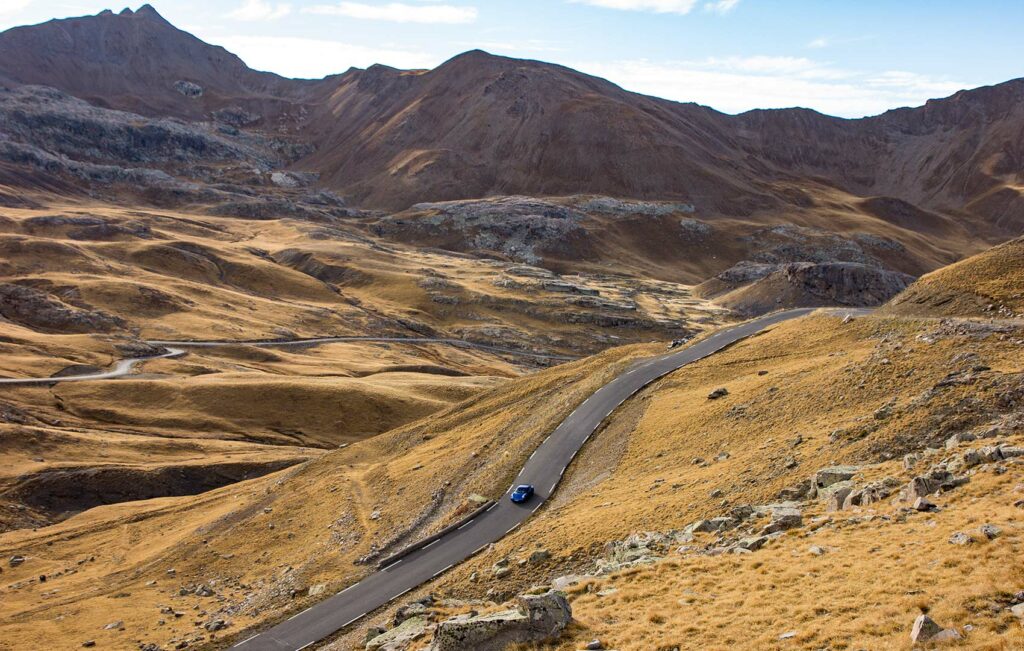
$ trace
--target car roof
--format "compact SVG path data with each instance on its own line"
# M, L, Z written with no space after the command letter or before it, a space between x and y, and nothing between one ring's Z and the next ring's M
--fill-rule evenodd
M516 487L516 490L531 489L533 488L533 485L524 484Z

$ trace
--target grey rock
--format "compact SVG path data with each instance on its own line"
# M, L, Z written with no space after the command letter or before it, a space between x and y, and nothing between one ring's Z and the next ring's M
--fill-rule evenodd
M694 532L714 532L723 531L734 528L739 524L738 520L732 517L718 517L714 518L697 521L689 526L687 530Z
M543 563L551 558L551 553L545 549L535 550L535 551L531 553L528 559L529 562L535 564Z
M468 618L456 618L438 624L429 651L463 651L470 649L477 651L503 651L510 645L542 642L556 639L572 620L572 611L568 601L563 593L552 590L540 595L522 595L518 597L517 609Z
M200 97L204 91L202 87L196 83L184 80L179 80L174 83L174 89L186 97L195 98Z
M949 437L945 442L946 449L952 449L959 446L960 444L973 441L977 438L974 435L968 432L961 432Z
M812 480L808 479L803 481L798 484L783 489L779 494L779 499L786 500L800 500L815 497L816 491L813 485Z
M754 536L740 539L736 544L738 548L750 551L756 551L765 545L769 539L767 536Z
M930 639L933 642L945 642L962 639L962 635L955 629L944 629Z
M984 463L994 463L1003 460L1003 457L1000 448L996 446L986 446L976 450Z
M969 545L974 542L972 538L967 534L962 532L955 532L949 537L948 542L951 544L960 546Z
M414 641L421 638L426 634L429 623L424 616L408 618L398 626L379 635L367 641L364 648L370 651L400 651L405 649Z
M827 501L827 511L839 511L844 509L847 498L853 494L853 489L849 486L844 486L832 492Z
M368 628L364 637L364 645L369 642L373 639L385 633L387 629L382 627L376 626L372 626Z
M21 555L12 555L9 560L9 566L13 568L13 567L17 567L21 565L25 562L26 558Z
M761 530L761 535L768 535L798 527L802 525L802 515L801 511L795 508L783 508L775 508L772 513L772 518L769 524Z
M715 400L723 397L729 394L729 392L726 388L722 387L714 390L707 396L709 400Z
M999 446L999 451L1002 458L1007 459L1024 456L1024 448L1005 445Z
M1015 605L1010 608L1011 613L1020 620L1024 621L1024 603L1020 603Z
M591 578L585 575L563 575L552 580L551 584L553 589L559 591L564 590L574 585L578 584L582 581Z
M918 497L913 504L913 508L918 511L927 512L937 510L937 506L926 498L924 497Z
M605 648L603 644L598 638L589 642L584 648L585 650L590 651L600 651Z
M911 633L911 642L916 643L926 642L930 640L940 633L943 629L933 620L929 616L922 614L914 622Z
M393 620L393 626L398 626L408 619L415 617L425 617L428 609L426 605L421 603L414 602L399 607L396 611Z
M844 498L857 487L852 481L846 480L833 483L824 487L815 489L816 494L819 499L827 503L829 502L834 494L838 492L844 493Z
M826 488L840 482L844 482L849 480L859 471L859 467L855 466L836 466L821 469L815 473L811 480L815 488L819 490Z
M730 515L734 518L741 521L745 520L753 515L754 511L753 507L748 504L741 504L733 506L730 510Z
M992 524L987 523L979 526L979 532L983 535L989 540L993 540L1002 534L1001 530L996 526Z

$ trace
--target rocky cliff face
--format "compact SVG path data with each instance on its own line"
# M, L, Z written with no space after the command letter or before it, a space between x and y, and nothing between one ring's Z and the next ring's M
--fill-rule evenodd
M864 307L881 305L903 290L914 280L912 276L858 263L791 263L772 268L766 265L759 269L764 275L719 297L716 301L740 314L748 316L758 315L778 309L795 307L838 306Z

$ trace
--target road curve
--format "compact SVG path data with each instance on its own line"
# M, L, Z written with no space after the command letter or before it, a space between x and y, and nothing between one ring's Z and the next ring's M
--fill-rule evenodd
M663 376L688 364L714 354L727 346L777 323L811 313L814 307L779 312L722 330L684 349L639 362L588 397L548 436L529 458L514 482L533 484L537 494L526 504L514 504L508 498L508 492L487 511L431 544L368 576L359 582L281 623L231 647L248 651L295 651L312 645L435 577L505 536L529 518L554 492L565 470L580 449L612 411L638 391Z
M185 351L179 348L168 348L166 353L156 355L119 360L110 370L84 374L59 377L37 378L0 378L0 385L44 385L57 383L112 379L129 375L137 364L150 360L175 357L183 355Z
M435 343L482 350L503 354L554 360L569 361L579 358L549 353L542 353L502 347L453 338L402 337L348 336L332 336L301 339L275 340L213 340L209 341L169 340L165 341L157 340L146 341L152 345L184 347L216 347L234 345L242 345L260 347L281 347L311 345L330 343L398 343L421 344Z
M381 337L362 336L342 336L287 340L249 340L187 341L155 340L145 341L150 345L167 347L168 352L160 355L125 359L118 361L112 369L100 372L59 377L35 378L0 378L0 385L44 385L56 382L68 382L113 379L123 377L130 374L137 364L156 359L175 357L185 354L187 348L209 348L233 345L242 345L260 347L282 347L344 342L399 343L421 344L432 343L451 345L457 347L472 348L496 353L559 361L571 361L579 358L574 357L499 347L451 338Z

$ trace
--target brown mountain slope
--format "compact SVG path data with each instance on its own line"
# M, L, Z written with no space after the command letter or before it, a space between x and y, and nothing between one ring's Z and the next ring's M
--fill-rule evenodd
M343 188L359 202L394 209L425 200L442 200L502 194L553 195L586 192L632 197L686 198L713 210L730 213L746 212L776 203L753 179L755 170L744 164L719 113L703 107L673 103L629 93L608 82L557 65L497 57L477 50L458 56L432 71L412 73L378 66L344 75L325 103L322 114L310 122L314 140L327 143L301 164L323 173L325 182Z
M701 214L786 214L795 208L822 211L836 208L824 187L856 197L854 209L931 233L949 227L943 220L970 221L978 235L992 241L1019 234L1024 225L1024 150L1024 80L1016 80L864 119L845 120L802 109L755 111L732 117L704 107L630 93L606 81L556 65L467 52L430 71L402 71L378 65L311 82L251 71L240 59L174 28L147 5L138 10L56 21L0 33L0 80L52 86L103 105L148 114L200 119L214 117L263 130L288 131L319 148L298 165L321 176L324 184L367 206L402 210L417 202L516 194L536 196L586 193L689 201ZM180 81L198 84L204 91L197 96Z
M134 12L127 8L118 14L108 11L92 16L49 21L39 25L13 28L0 35L0 77L14 83L52 86L98 105L149 115L201 119L213 111L231 107L268 117L279 117L296 108L296 99L318 83L286 79L274 74L251 70L236 56L221 47L210 45L171 25L151 5L144 5Z

